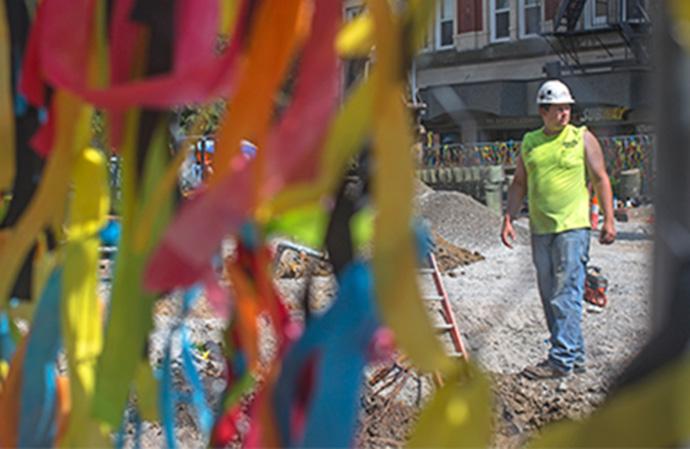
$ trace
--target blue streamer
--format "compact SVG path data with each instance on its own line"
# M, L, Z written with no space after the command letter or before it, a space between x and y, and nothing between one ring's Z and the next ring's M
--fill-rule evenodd
M134 449L141 449L142 426L141 418L137 410L135 408L134 413L134 418L135 432Z
M418 262L421 264L425 263L428 254L434 251L435 244L431 235L429 226L425 221L417 220L414 226L414 232Z
M2 312L0 314L0 359L10 363L16 349L16 345L14 341L10 327L9 319L6 313Z
M133 407L130 413L126 412L122 422L118 430L115 434L114 445L115 449L121 449L125 447L127 431L127 425L131 422L133 423L135 428L134 437L134 449L141 449L142 423L137 407Z
M21 388L20 417L19 424L18 447L49 447L53 445L56 432L56 380L57 374L56 359L61 346L60 303L62 270L58 268L53 271L46 284L36 311L28 339L23 369L23 376Z
M175 426L175 393L173 385L171 359L171 343L173 331L171 334L166 345L161 369L161 373L159 401L159 406L163 430L168 449L176 449Z
M15 83L14 102L14 112L16 117L21 117L25 115L28 109L28 104L24 96L20 93L19 88L19 83ZM22 57L23 52L16 45L13 49L14 54L15 52L14 65L16 67L15 74L15 79L20 81L21 77Z
M193 287L184 293L180 323L174 326L169 335L164 352L161 374L159 404L166 443L170 449L175 449L177 445L175 437L175 407L177 403L191 403L196 412L198 424L204 439L208 438L213 424L213 415L207 401L201 379L194 364L192 347L184 321L199 295L200 287ZM183 374L191 388L191 395L184 394L175 388L172 369L172 340L175 334L180 334L181 344L181 353Z
M120 449L124 448L125 441L126 427L126 421L123 421L120 426L118 430L115 434L114 442L114 446L116 449Z
M239 232L240 238L242 242L247 248L251 250L255 250L258 248L260 239L256 223L252 221L246 221L241 225Z
M354 437L359 406L359 389L362 383L367 351L372 337L380 322L374 302L373 277L369 265L362 262L354 262L343 269L339 279L339 291L332 308L322 316L313 319L302 336L289 350L284 361L273 399L275 405L278 431L286 447L349 447ZM321 356L318 362L313 395L309 408L303 439L299 442L290 429L291 407L297 395L297 385L305 363L318 352Z
M184 373L191 387L191 402L196 410L198 421L202 434L205 436L209 435L213 424L213 418L210 407L208 405L204 392L203 384L194 364L190 342L187 336L187 329L182 328L180 332L182 336L182 356Z

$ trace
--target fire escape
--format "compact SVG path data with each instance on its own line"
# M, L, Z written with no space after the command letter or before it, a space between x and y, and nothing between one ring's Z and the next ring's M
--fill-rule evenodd
M542 34L560 59L561 63L544 68L556 76L564 69L571 73L584 73L609 68L637 66L644 67L649 65L650 59L648 50L651 31L651 24L645 0L610 0L605 3L609 12L606 16L606 22L586 27L583 20L585 8L591 0L562 0L557 11L552 32ZM603 60L594 61L583 58L584 54L593 51L604 51L608 57Z

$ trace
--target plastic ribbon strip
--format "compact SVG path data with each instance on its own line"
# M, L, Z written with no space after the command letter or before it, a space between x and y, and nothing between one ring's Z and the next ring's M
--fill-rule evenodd
M240 153L240 140L248 139L256 144L260 149L265 146L269 123L271 116L274 96L289 67L290 60L308 32L310 3L303 0L262 0L257 7L257 15L249 36L247 51L234 95L228 101L226 116L219 132L215 158L215 175L211 183L217 185L230 168L229 163L232 158ZM260 162L257 168L259 178L264 167L262 152L258 151L257 157Z
M15 148L29 133L15 131L16 116L42 108L47 120L31 142L46 164L37 192L14 226L0 233L0 309L6 308L23 263L30 254L39 293L29 335L22 338L3 314L0 323L0 446L104 446L109 432L119 428L115 445L125 446L125 432L134 426L134 446L141 444L142 421L162 421L166 446L177 448L176 406L190 406L203 438L220 447L241 436L246 447L343 447L353 445L363 373L381 320L395 332L396 343L418 369L440 373L446 382L427 403L408 443L410 447L482 447L490 444L491 400L488 380L471 364L454 362L446 356L427 317L415 280L418 249L411 229L414 168L408 149L411 145L410 121L404 103L406 71L434 13L435 1L411 0L395 6L389 0L368 0L369 11L339 30L343 2L320 0L171 0L154 7L144 0L41 0L24 54L13 55L15 40L7 0L0 3L0 140L0 191L10 186L13 175ZM688 360L684 360L613 396L590 420L547 429L534 446L670 446L688 440L689 410L677 401L687 396ZM186 322L197 297L197 286L185 292L179 323L170 330L157 380L148 361L147 343L156 295L202 283L218 315L230 320L225 330L228 386L218 410L210 410ZM325 232L330 255L338 270L339 291L332 307L321 316L310 316L304 329L292 321L272 282L272 256L263 239L274 233L290 233L321 248ZM173 191L183 151L171 162L168 124L171 107L213 101L221 97L229 99L217 142L211 182L173 214ZM106 329L97 295L98 235L109 207L104 155L89 147L92 109L85 101L104 109L112 144L123 157L122 229ZM372 156L372 208L353 216L355 200L330 215L331 225L343 213L353 220L328 226L330 207L353 156L363 151ZM427 164L506 162L515 154L517 141L472 147L432 145L423 156ZM606 146L613 169L646 165L648 140L614 139ZM372 54L377 60L368 77L339 99L339 57L364 57ZM211 263L228 233L239 239L235 259L223 262L234 296L231 301ZM688 2L673 0L678 40L688 47ZM373 221L373 263L353 262L353 241L371 241ZM260 346L265 322L276 337L276 353L266 361ZM47 254L41 235L47 227L57 233L57 255ZM56 370L56 358L64 341L70 384ZM257 152L249 157L241 152L241 140L252 140ZM226 50L218 52L218 32L232 35ZM285 90L291 90L289 105L275 100ZM131 394L137 397L137 410L125 409ZM246 415L249 433L240 436L239 424ZM675 405L676 420L666 420L669 403ZM188 394L179 387L180 376L187 382ZM14 74L20 77L18 93L12 82Z
M167 156L167 138L163 127L159 125L151 142L143 176L139 183L132 182L135 175L134 160L134 144L135 128L130 127L123 155L125 186L123 202L125 210L122 223L122 237L116 260L114 282L112 287L110 316L105 337L103 353L99 361L94 403L95 414L114 428L118 426L130 391L131 381L135 378L141 359L147 357L144 350L148 333L152 328L152 308L156 295L144 292L142 274L151 250L157 242L172 213L172 195L165 198L151 232L151 237L143 248L137 248L133 243L134 231L139 228L143 211L152 206L150 202L156 187L165 176ZM133 185L140 185L140 189L135 192Z
M24 338L18 348L12 360L7 378L4 380L2 389L0 392L0 416L4 417L0 421L0 447L16 447L19 432L22 386L24 382L24 372L23 370L26 352L27 343L27 339Z
M376 277L377 296L384 322L395 332L399 346L421 370L448 372L452 366L433 330L421 300L415 276L416 260L413 237L410 226L412 221L413 169L411 157L400 157L399 148L411 148L412 140L410 134L407 115L401 100L405 75L402 71L404 51L399 47L399 42L405 42L401 23L394 17L386 0L372 0L369 4L375 23L375 39L378 57L377 76L373 78L375 83L374 106L374 131L373 138L377 169L373 185L373 192L378 213L375 222L374 247L374 270Z
M0 73L0 134L2 138L0 148L0 194L4 193L12 184L15 172L15 126L13 102L15 96L12 87L12 57L10 46L10 33L8 17L4 0L0 5L0 67L4 68ZM1 197L0 204L5 200Z
M160 392L159 401L163 428L167 447L173 449L177 447L177 440L175 430L177 403L181 402L190 402L196 413L197 424L204 440L209 436L213 420L211 412L205 397L204 389L194 363L191 346L184 321L187 317L191 308L199 295L199 290L194 288L184 293L183 297L181 314L179 318L180 322L172 328L166 344L161 371ZM191 389L191 397L187 399L178 389L175 385L174 372L172 364L172 341L175 336L179 336L180 341L182 365L182 372Z
M60 320L55 318L60 315L60 300L62 285L62 270L58 269L53 272L44 290L33 321L34 325L28 337L27 354L23 362L23 380L21 388L21 402L18 439L17 443L18 447L52 447L56 435L57 379L57 356L62 344Z
M431 447L446 448L466 448L489 447L491 442L492 432L492 400L489 381L477 368L468 366L466 370L458 371L445 377L443 387L437 392L423 410L407 445L411 448L427 448Z
M373 298L374 286L370 268L364 263L354 262L343 270L339 278L339 291L334 303L325 315L311 321L298 341L290 348L285 357L273 397L283 447L348 447L353 443L359 400L358 392L362 382L368 347L378 325L377 311ZM306 368L311 362L315 364L309 401L299 400L300 386ZM302 426L295 426L293 416L296 412L306 415Z
M64 203L68 192L71 169L76 151L75 148L84 148L88 139L88 132L91 113L90 108L83 106L77 99L63 91L57 91L55 95L57 122L55 149L46 166L42 181L31 203L16 225L6 231L7 237L1 245L0 258L0 307L4 306L8 300L11 287L23 259L44 227L52 225L63 213L61 207Z
M279 123L268 137L265 158L266 162L265 177L260 186L262 201L273 196L287 185L306 180L311 180L315 177L318 164L318 151L324 137L326 128L334 116L338 102L339 85L338 80L340 67L333 43L340 23L341 7L337 2L316 2L311 27L311 32L302 52L293 96L289 106L283 114Z
M99 423L91 418L91 406L95 380L97 358L102 351L103 329L102 307L98 295L98 272L100 253L98 231L105 225L109 208L109 191L105 159L97 149L87 148L81 154L75 163L73 176L74 190L69 221L68 240L64 248L64 261L62 303L63 336L69 374L72 405L68 431L63 443L68 446L101 446L107 443L105 437L100 434Z
M69 89L95 105L110 109L122 109L133 106L146 106L154 108L163 108L187 103L204 101L215 96L227 93L232 82L233 68L240 50L239 41L220 57L215 56L216 36L218 25L217 2L210 1L201 6L191 0L180 1L177 11L177 45L175 70L171 73L142 80L129 80L123 75L130 73L131 56L135 50L137 32L142 31L140 26L132 24L129 15L134 4L133 0L115 2L113 37L114 44L111 49L112 79L114 84L102 90L88 84L77 68L84 67L86 47L89 41L89 25L93 23L92 10L95 0L52 0L41 3L41 8L45 9L43 17L37 18L37 23L43 28L40 45L41 72L51 85ZM191 56L194 64L182 64L183 58Z
M2 386L9 369L9 363L12 359L16 350L16 346L10 327L10 321L8 318L7 313L3 312L0 315L0 391L2 391Z

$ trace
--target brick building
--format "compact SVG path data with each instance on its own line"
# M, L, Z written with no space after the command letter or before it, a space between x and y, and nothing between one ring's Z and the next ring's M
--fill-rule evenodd
M438 0L433 23L429 30L426 46L416 58L410 81L419 101L427 105L421 119L428 129L440 133L444 142L469 142L519 139L525 131L540 125L534 99L539 85L548 78L560 78L570 85L578 104L575 112L576 120L587 124L600 135L624 135L650 132L650 97L648 90L651 70L648 46L650 0ZM344 0L344 13L347 20L361 11L361 0ZM347 63L346 82L362 71L362 62Z

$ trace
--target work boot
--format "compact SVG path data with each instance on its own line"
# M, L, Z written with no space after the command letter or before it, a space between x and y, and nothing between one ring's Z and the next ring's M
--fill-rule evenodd
M553 362L547 360L526 368L522 371L522 375L528 379L532 380L555 379L563 379L571 375L571 371L564 370L554 364Z
M583 374L587 372L586 363L583 361L579 362L575 362L573 366L573 372L576 374Z

